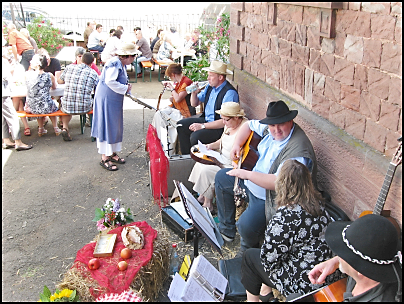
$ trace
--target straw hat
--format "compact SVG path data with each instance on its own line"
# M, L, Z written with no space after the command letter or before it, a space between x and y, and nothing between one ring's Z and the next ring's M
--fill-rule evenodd
M121 48L116 51L116 55L135 55L137 53L136 46L132 43L126 43L122 45Z
M270 125L275 124L280 124L289 121L293 119L297 116L298 111L296 110L289 110L289 109L285 102L281 100L269 103L266 114L266 118L263 119L259 121L262 124L266 124Z
M227 69L227 65L219 61L215 60L213 61L212 61L209 67L202 68L202 70L219 74L224 75L233 75L233 72Z
M240 104L235 102L226 102L224 103L223 103L220 110L214 111L218 114L223 115L221 116L236 117L243 117L246 115L245 114L244 110L240 108Z

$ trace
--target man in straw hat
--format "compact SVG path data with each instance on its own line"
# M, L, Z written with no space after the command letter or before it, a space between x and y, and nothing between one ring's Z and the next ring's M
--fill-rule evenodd
M199 89L191 93L191 104L194 108L203 103L205 107L203 114L199 117L191 117L178 121L179 127L177 128L181 151L183 155L190 154L190 150L192 146L198 143L198 140L205 144L210 143L219 139L223 132L224 124L219 114L214 112L220 110L222 103L231 101L238 102L239 100L238 94L234 87L226 80L226 75L232 75L233 73L227 69L227 65L217 60L211 62L211 66L201 69L208 71L208 81L209 83L203 91Z
M337 256L316 266L307 274L312 284L323 284L327 276L333 273L339 268L340 271L348 275L347 287L344 293L344 301L351 302L390 302L394 301L401 302L401 287L402 263L401 250L394 225L387 219L379 215L371 214L359 218L353 222L338 221L330 223L325 234L325 239L332 250Z
M316 186L316 180L317 164L315 154L311 143L305 133L293 120L297 116L298 110L290 110L283 100L269 103L265 118L261 120L252 120L242 126L236 137L231 153L232 160L238 160L241 149L252 131L263 137L258 146L259 158L252 171L240 169L221 169L215 176L215 189L219 223L219 229L224 239L229 242L233 241L236 233L236 225L241 238L241 248L237 256L241 256L247 248L259 248L259 243L264 235L266 225L276 212L275 199L275 181L280 168L284 161L288 159L295 159L307 166L310 171L314 185ZM234 184L236 176L241 179L240 185L246 192L249 202L247 208L235 223Z

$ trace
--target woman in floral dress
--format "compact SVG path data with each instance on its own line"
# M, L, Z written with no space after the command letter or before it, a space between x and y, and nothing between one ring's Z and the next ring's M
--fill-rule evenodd
M332 252L324 238L326 229L331 220L324 208L321 194L313 186L309 171L306 166L295 160L288 159L284 162L277 177L275 188L277 194L276 201L278 208L277 212L269 222L266 230L264 242L261 248L250 248L244 252L241 270L241 281L247 291L247 301L256 301L261 300L265 302L275 300L272 291L273 287L285 296L294 293L305 294L320 287L311 283L308 277L308 273L315 265L332 257Z
M24 109L27 113L38 114L46 114L55 112L59 109L55 102L50 95L50 88L55 89L56 87L56 81L53 75L44 71L48 64L46 56L36 54L31 61L31 70L26 72L26 77L27 95ZM37 119L39 128L38 131L38 136L42 136L48 132L44 127L44 116ZM60 135L61 131L57 126L57 116L50 116L56 136Z

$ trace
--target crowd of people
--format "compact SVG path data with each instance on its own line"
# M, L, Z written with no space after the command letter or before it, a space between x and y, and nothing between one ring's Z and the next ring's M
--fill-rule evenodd
M208 71L207 85L188 93L185 89L194 83L182 73L182 64L171 63L165 72L170 81L164 84L171 94L169 107L159 110L152 119L164 148L166 138L174 146L178 139L181 155L188 155L198 142L205 144L207 149L216 150L226 159L219 165L195 164L189 178L202 206L217 214L219 231L225 242L233 242L237 232L240 236L240 248L235 258L242 258L241 281L246 290L248 301L276 301L273 288L291 300L343 277L348 277L347 286L343 296L345 301L388 301L401 300L401 249L394 226L380 215L367 215L352 222L334 222L326 210L326 203L317 186L317 161L314 148L306 133L294 120L298 114L298 110L291 110L284 100L269 101L264 119L248 120L240 104L238 92L225 77L232 74L225 63L215 60L202 70ZM71 141L69 123L73 114L83 114L93 109L92 137L96 138L97 148L101 157L100 166L109 171L119 170L118 165L127 162L117 154L122 150L123 132L123 96L132 91L125 66L154 58L159 60L170 59L174 48L186 47L190 49L198 43L198 31L181 40L173 27L168 33L160 29L151 43L143 36L141 28L135 27L136 41L123 41L124 31L122 27L110 31L111 35L105 43L100 37L103 25L89 22L84 34L87 48L77 48L76 61L61 72L60 64L45 51L34 46L25 31L18 32L13 24L8 26L9 39L16 62L19 54L25 74L26 99L16 96L16 102L11 101L10 84L12 66L3 54L3 148L14 148L19 151L33 148L22 142L16 110L23 108L27 113L46 114L58 111L58 104L49 92L57 83L66 85L59 108L68 115L61 117L61 130L57 125L56 117L50 117L56 135L62 134L63 141ZM243 169L235 163L241 161L245 146L253 132L261 138L257 147L258 159L251 170ZM236 221L237 207L234 200L236 178L245 196L247 207ZM101 72L94 63L94 57L90 50L100 51L104 65ZM38 118L38 136L46 135L44 118ZM168 127L167 116L177 121L178 127ZM202 105L202 114L197 117L195 108ZM140 51L142 55L135 60Z

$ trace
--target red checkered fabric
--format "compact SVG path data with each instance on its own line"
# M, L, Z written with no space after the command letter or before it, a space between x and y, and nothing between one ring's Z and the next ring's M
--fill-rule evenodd
M115 293L105 294L101 296L96 299L96 302L141 302L143 301L141 297L136 294L133 290L129 289L119 294Z

